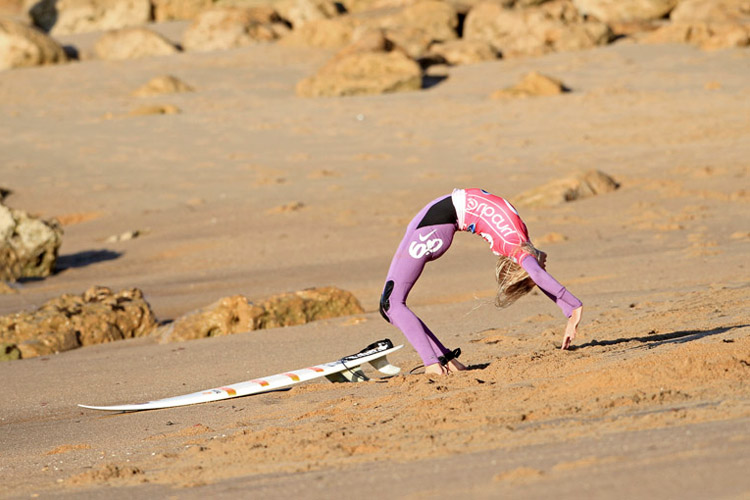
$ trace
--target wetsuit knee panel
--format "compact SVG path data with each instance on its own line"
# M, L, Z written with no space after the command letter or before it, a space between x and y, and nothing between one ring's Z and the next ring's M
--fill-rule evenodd
M379 309L382 316L386 321L390 322L387 312L390 308L390 300L389 300L394 288L394 281L392 280L387 281L383 292L381 296Z

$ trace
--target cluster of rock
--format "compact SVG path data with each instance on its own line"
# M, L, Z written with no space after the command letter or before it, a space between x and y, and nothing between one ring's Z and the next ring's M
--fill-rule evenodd
M353 294L335 287L323 287L276 295L257 303L250 302L245 296L237 295L223 298L210 305L182 316L172 323L161 328L157 334L161 342L179 341L232 334L260 329L299 325L312 321L361 313L365 310Z
M159 327L150 306L139 289L129 289L114 293L108 288L95 286L80 295L66 294L47 302L35 311L16 313L0 318L0 361L48 355L84 346L144 336L158 336L161 342L184 340L244 332L258 329L297 325L311 321L364 312L361 305L351 293L332 287L316 288L274 296L255 304L240 295L224 298L209 306L184 315L165 327Z
M24 211L10 208L0 203L0 280L7 281L13 281L23 278L42 278L51 275L54 270L62 240L62 229L59 223L54 219L48 220L36 217Z
M289 45L342 50L314 76L300 83L297 90L301 96L352 95L412 90L421 86L416 84L422 69L432 63L469 64L493 59L546 54L550 52L585 49L612 42L618 35L645 42L684 42L712 48L750 45L750 10L746 0L488 0L465 2L448 0L266 0L192 0L25 0L29 17L37 29L9 20L0 22L0 68L66 62L65 50L45 33L53 36L90 31L108 31L95 44L96 57L115 60L174 54L179 51L213 51L278 40ZM147 23L177 19L192 20L178 45L146 27ZM379 36L384 42L371 43Z
M106 287L92 287L81 295L66 294L45 303L36 311L16 313L0 318L0 358L28 358L56 353L83 346L148 335L154 330L156 323L154 315L139 289L124 290L116 294Z

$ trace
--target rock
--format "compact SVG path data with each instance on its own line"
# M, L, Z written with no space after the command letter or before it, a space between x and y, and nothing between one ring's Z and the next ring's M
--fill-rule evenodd
M18 313L0 317L0 342L17 346L23 358L27 358L60 352L83 346L148 335L155 329L156 322L150 307L139 289L132 289L114 293L108 288L95 286L80 295L66 294L47 302L35 311Z
M292 293L288 293L274 296L261 303L263 313L258 319L258 328L271 328L296 325L319 320L364 313L364 310L354 295L349 292L333 287L324 287L322 288L312 288Z
M0 16L4 16L18 18L22 16L24 10L23 7L23 0L0 0Z
M262 308L251 303L242 294L223 298L205 307L189 313L176 319L172 324L160 328L159 336L160 342L178 341L232 334L249 331L256 329L258 324L257 319L263 312Z
M750 23L750 2L747 0L681 0L675 9L671 12L670 17L671 21L675 23L738 23L745 24Z
M492 94L490 98L497 99L531 97L534 96L544 96L557 95L570 91L560 80L535 72L530 72L524 76L520 83L508 88L499 90Z
M572 0L581 15L592 16L605 23L614 23L648 21L663 18L676 6L679 0Z
M373 52L355 53L339 58L335 58L327 64L315 75L299 82L296 89L298 95L305 97L338 96L376 94L416 90L421 89L421 69L417 63L399 51L392 52Z
M513 200L515 205L530 207L547 207L594 196L616 190L619 186L609 175L597 170L591 170L576 175L572 177L556 180L539 187L521 193Z
M21 352L15 344L8 343L4 343L0 342L0 362L5 361L11 361L21 359Z
M258 304L250 303L246 297L239 295L223 298L208 306L182 316L169 325L160 329L159 336L161 342L176 341L239 333L258 329L297 325L317 320L362 313L363 309L355 297L350 293L334 287L324 287L283 294L274 296Z
M35 24L44 30L54 35L70 34L97 31L104 31L142 25L148 23L151 19L151 5L150 0L30 0L31 7L29 13Z
M94 51L98 58L106 60L127 60L148 57L170 55L179 52L178 48L163 36L146 28L135 27L137 28L125 28L108 32L101 36L95 44Z
M705 49L716 49L736 47L744 47L750 45L750 3L746 0L682 0L670 14L671 23L643 37L642 41L649 43L689 43Z
M264 41L271 41L277 39L282 31L286 29L275 11L269 7L245 8L237 8L231 7L212 9L202 12L186 30L183 35L183 46L186 50L203 52L241 47Z
M183 82L177 78L171 75L163 75L154 78L133 92L133 95L139 97L143 97L184 92L190 92L194 90L191 86Z
M441 43L437 43L430 46L430 54L439 58L451 65L459 65L472 64L497 59L498 56L490 44L484 41L472 40L453 40Z
M321 19L309 21L300 27L293 30L281 39L280 43L287 46L296 47L309 47L325 49L338 49L344 47L352 41L357 24L349 15L331 19Z
M214 0L150 0L153 6L154 20L158 22L177 20L191 20L197 17L203 11L211 8L214 4Z
M12 190L0 186L0 203L4 201L11 193L12 195Z
M56 220L45 220L34 217L23 211L12 209L0 204L0 279L13 281L20 278L41 277L47 277L53 272L57 259L58 250L62 242L62 229Z
M546 3L539 6L520 10L504 8L500 3L488 1L479 4L470 10L466 17L464 25L464 39L475 41L483 41L489 44L504 57L540 55L551 52L586 49L609 43L612 38L612 32L606 24L593 20L584 20L570 3L562 1Z
M283 0L273 4L281 18L287 21L296 29L311 21L336 17L339 13L335 2L331 0Z
M419 30L433 41L444 41L457 39L458 15L454 7L447 3L436 0L423 0L418 2L408 5L395 14L375 19L375 25L387 31L408 28Z
M640 40L645 43L686 43L695 45L707 50L750 46L750 24L730 23L671 23L643 36Z
M0 18L0 70L60 63L69 61L61 45L45 34L36 29L12 20Z
M138 107L130 111L128 115L133 116L164 115L178 114L182 112L178 107L170 104L163 105L159 104L155 104L153 105L147 105Z

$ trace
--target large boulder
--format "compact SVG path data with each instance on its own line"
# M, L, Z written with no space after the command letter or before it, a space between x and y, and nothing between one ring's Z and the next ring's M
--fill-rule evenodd
M671 23L659 28L642 38L643 41L653 43L689 43L705 49L717 49L735 47L742 47L750 45L750 3L746 0L682 0L670 14Z
M175 20L191 20L198 16L201 12L210 8L214 5L214 0L152 0L154 20L160 22Z
M675 23L738 23L745 24L750 23L750 2L747 0L681 0L675 9L670 13L670 19Z
M0 18L0 70L22 67L36 66L66 62L68 59L61 45L45 34L36 29L12 20Z
M107 32L98 39L94 46L94 52L99 59L110 60L126 60L157 56L171 55L179 52L178 48L171 42L163 36L146 28L138 27L132 27Z
M286 25L282 23L276 11L269 7L245 8L230 7L210 9L199 14L183 34L183 46L185 50L206 52L241 47L260 42L274 40L287 31Z
M62 241L62 228L56 220L45 220L32 216L24 211L12 209L0 204L0 279L13 281L21 278L46 277L53 273L57 259L58 251Z
M732 22L710 23L701 22L693 23L685 23L680 22L669 24L649 33L640 40L647 43L685 43L692 44L707 50L750 46L750 24L744 24Z
M441 59L451 65L459 65L472 64L497 59L498 55L488 42L476 40L460 40L452 40L441 43L432 44L429 49L430 55Z
M294 29L296 29L311 21L336 17L339 13L335 2L331 0L281 0L273 4L282 18L290 23Z
M177 341L239 333L259 329L298 325L317 320L361 313L363 309L357 299L350 293L334 287L324 287L277 295L255 304L242 295L237 295L223 298L210 305L187 314L178 318L171 324L161 328L158 334L161 342Z
M620 186L612 177L598 170L582 172L567 178L555 180L536 188L531 189L520 194L513 199L514 205L529 207L547 207L587 198L616 190Z
M356 28L359 23L354 20L351 16L342 16L334 18L327 18L311 20L290 32L280 40L281 44L293 47L309 47L325 49L339 49L349 44L353 40Z
M29 13L36 25L54 35L58 35L111 30L146 24L151 20L151 0L29 0Z
M421 68L416 62L399 51L386 52L377 51L373 52L356 52L340 57L336 57L319 70L318 73L299 82L296 89L298 95L304 97L345 96L375 94L416 90L421 88Z
M129 289L114 294L109 288L95 286L80 295L66 294L45 303L36 311L18 313L0 317L0 346L4 344L6 352L12 351L9 346L15 346L23 359L60 352L83 346L148 335L152 333L156 325L156 321L149 305L144 299L140 289Z
M531 7L524 9L510 9L497 2L487 1L479 4L470 10L466 17L464 25L464 39L487 42L504 57L540 55L550 52L585 49L609 43L613 35L611 29L604 23L594 20L585 20L570 3L564 1L545 3L537 7Z
M679 0L571 0L582 15L592 16L605 23L615 23L648 21L663 18L676 6Z
M456 9L448 3L436 0L423 0L406 6L394 14L381 17L375 17L372 22L375 26L387 30L416 29L429 37L431 41L444 41L457 39L458 15Z
M511 87L494 92L490 97L494 99L521 98L528 97L558 95L567 92L569 89L558 79L544 75L534 71L525 75L519 83Z

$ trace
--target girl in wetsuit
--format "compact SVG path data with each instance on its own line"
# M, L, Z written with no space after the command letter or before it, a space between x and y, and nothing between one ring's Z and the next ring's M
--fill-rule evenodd
M441 197L431 202L420 211L410 223L392 261L380 303L380 311L383 317L401 330L420 356L428 374L443 374L466 369L456 358L461 350L449 351L430 330L404 303L427 262L437 259L447 251L457 230L477 233L489 243L492 251L499 256L496 271L498 286L496 301L497 307L506 307L537 286L556 303L568 318L561 349L567 349L576 335L582 312L582 303L545 271L546 254L536 249L529 240L527 229L514 207L504 199L479 189L455 189L451 195Z

